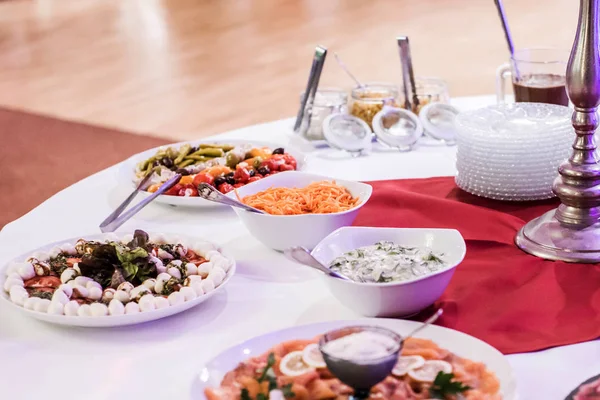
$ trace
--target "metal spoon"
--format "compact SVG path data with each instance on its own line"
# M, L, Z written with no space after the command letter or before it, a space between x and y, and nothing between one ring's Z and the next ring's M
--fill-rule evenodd
M247 205L234 199L228 197L219 192L216 188L206 183L201 183L198 187L199 197L200 197L206 200L226 205L243 209L250 212L258 213L263 214L267 214L263 211Z
M423 324L412 331L407 335L402 337L402 343L430 325L436 321L443 313L443 309L439 308L433 315L423 322Z
M291 260L318 270L323 273L337 278L350 281L351 280L347 277L329 269L329 268L319 262L306 248L299 246L293 247L284 250L284 254Z
M346 65L337 54L338 53L334 53L334 56L336 60L339 65L346 73L349 77L355 81L358 86L358 87L363 88L365 87L350 71Z

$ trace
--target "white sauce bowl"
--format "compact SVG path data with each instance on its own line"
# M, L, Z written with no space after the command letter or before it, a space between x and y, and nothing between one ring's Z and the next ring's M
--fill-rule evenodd
M440 270L425 276L406 281L391 283L361 283L339 279L321 274L333 295L344 305L363 315L370 317L393 317L413 315L433 304L442 294L448 285L456 268L462 261L466 253L466 244L460 233L456 230L451 229L348 227L344 227L335 231L319 242L312 252L313 256L322 263L327 266L337 257L357 248L372 245L379 241L391 241L399 245L430 249L437 254L441 253L446 266Z

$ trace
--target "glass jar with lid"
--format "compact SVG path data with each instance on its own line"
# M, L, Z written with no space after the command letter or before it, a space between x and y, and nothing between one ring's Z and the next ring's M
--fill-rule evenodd
M449 96L448 87L445 81L439 78L431 77L418 77L415 79L416 93L418 103L417 107L413 104L412 111L418 115L423 107L431 103L438 103L449 104ZM402 104L403 108L405 108L405 104L403 100Z
M361 119L367 123L371 129L374 116L383 109L384 105L388 105L394 107L398 107L399 88L395 84L387 83L368 83L362 86L354 88L351 92L351 98L349 108L351 114Z
M330 115L340 113L347 113L347 108L348 96L346 91L338 88L322 88L316 92L313 104L311 109L307 110L307 114L303 123L301 131L306 139L311 140L324 140L323 127L324 120ZM301 95L301 103L303 99L304 92ZM310 117L310 124L308 122Z

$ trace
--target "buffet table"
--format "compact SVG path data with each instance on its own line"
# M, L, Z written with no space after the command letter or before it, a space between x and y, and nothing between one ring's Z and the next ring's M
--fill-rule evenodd
M204 394L197 388L202 364L231 345L257 335L290 326L328 320L361 318L333 298L316 272L287 261L283 255L265 247L249 234L231 209L223 208L190 209L152 204L118 230L127 231L139 228L149 231L168 232L204 237L227 248L239 263L237 273L225 290L200 306L172 317L140 325L108 329L63 328L26 318L3 302L0 306L0 399L27 399L48 397L103 399L144 398L149 399L183 398L202 399ZM0 233L0 260L2 264L27 251L47 243L86 234L99 232L98 225L126 196L131 189L117 186L118 165L87 178L55 195L23 217L5 226ZM308 152L307 171L341 179L372 180L450 176L455 175L454 158L456 148L430 144L408 153L386 152L355 158L327 149ZM507 356L515 371L521 399L562 399L582 381L600 372L600 340L538 352ZM293 120L287 119L216 135L214 139L248 138L287 144ZM492 96L455 99L455 105L462 109L476 108L495 102Z

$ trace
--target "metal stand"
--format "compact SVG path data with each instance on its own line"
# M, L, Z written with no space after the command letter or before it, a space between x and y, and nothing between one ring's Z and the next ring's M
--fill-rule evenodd
M600 165L596 150L594 134L599 124L597 109L600 102L600 75L599 0L580 0L580 11L577 32L567 67L566 80L568 95L575 108L572 118L572 124L577 135L573 146L573 155L559 167L559 175L554 182L553 190L562 203L559 207L529 222L520 230L515 239L517 246L527 252L544 259L592 263L600 262Z

